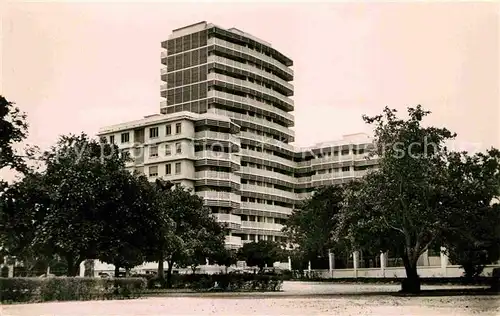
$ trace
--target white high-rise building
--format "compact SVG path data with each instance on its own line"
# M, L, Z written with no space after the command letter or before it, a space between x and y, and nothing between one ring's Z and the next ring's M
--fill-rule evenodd
M226 222L231 230L226 239L227 246L236 248L247 242L265 240L281 241L285 236L281 231L284 222L298 203L310 195L315 187L344 182L363 175L377 164L376 159L366 159L366 151L371 142L366 134L347 135L341 140L300 150L291 145L294 140L294 118L291 113L294 109L292 80L293 80L292 60L276 50L268 43L234 28L226 29L204 22L173 30L168 40L162 43L161 63L167 66L161 70L162 83L160 93L166 100L161 102L160 113L135 121L102 128L98 134L129 152L133 160L128 167L145 173L152 180L161 178L190 187L210 206L220 221Z

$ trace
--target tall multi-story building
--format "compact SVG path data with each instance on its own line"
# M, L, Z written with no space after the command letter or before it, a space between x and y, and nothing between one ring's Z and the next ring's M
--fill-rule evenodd
M348 181L363 174L376 165L376 160L368 160L364 151L370 146L370 139L364 134L348 135L341 140L300 150L291 145L294 140L294 118L291 113L294 109L292 79L293 81L292 60L275 49L268 43L234 28L226 29L204 22L174 30L162 46L161 63L166 66L161 71L161 96L166 99L160 103L160 113L139 120L100 129L99 135L129 151L133 160L127 167L146 173L151 180L162 178L192 188L212 209L220 221L227 223L231 230L225 241L228 247L240 247L243 243L262 239L280 241L285 238L281 230L285 220L300 201L309 196L315 187Z

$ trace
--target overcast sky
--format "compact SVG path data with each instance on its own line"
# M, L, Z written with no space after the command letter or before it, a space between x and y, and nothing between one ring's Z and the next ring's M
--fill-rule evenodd
M301 146L336 139L345 134L371 131L360 118L364 114L378 114L386 105L399 109L419 104L433 111L429 123L445 126L459 134L458 143L481 148L500 146L499 75L500 38L499 5L494 3L470 4L343 4L339 3L323 4L302 3L292 4L227 3L193 4L155 3L139 4L105 3L92 4L58 3L4 3L0 10L2 15L1 66L1 92L7 99L15 102L29 115L30 131L29 142L43 146L53 144L59 134L86 132L94 136L99 127L141 118L145 115L159 112L160 95L161 43L174 29L201 21L207 21L226 28L235 27L271 43L277 49L294 60L295 118L296 144Z

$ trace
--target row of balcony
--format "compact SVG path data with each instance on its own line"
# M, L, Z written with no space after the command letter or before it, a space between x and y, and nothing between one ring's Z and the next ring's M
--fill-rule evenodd
M220 180L224 180L234 182L240 184L241 180L240 176L234 174L230 172L207 171L200 171L195 173L196 180L197 179L205 179Z
M268 79L279 84L288 88L288 89L293 90L293 86L288 82L277 76L273 74L257 68L257 67L253 66L226 58L218 56L212 55L207 58L207 63L215 63L215 62L252 73Z
M243 97L236 95L218 91L212 90L207 93L207 97L210 98L216 97L217 98L225 99L230 101L237 102L250 105L261 109L270 112L272 112L288 120L293 121L295 117L291 114L271 105L247 97Z
M241 202L240 196L234 193L230 192L207 191L206 191L200 191L196 192L197 195L205 200L216 200L229 201L237 203Z
M340 155L328 156L320 158L317 158L307 161L298 162L297 165L299 167L305 167L327 163L341 162L350 161L357 161L366 160L368 156L367 154L349 154L347 155ZM375 158L371 158L369 159L373 159Z
M240 146L240 139L237 137L231 134L211 131L203 131L199 132L195 132L195 138L197 139L201 139L205 138L214 140L218 140L229 141L236 145Z
M248 48L240 45L231 43L221 39L215 38L210 38L207 43L209 45L217 45L247 54L258 59L262 60L275 66L279 68L285 72L293 76L294 73L292 69L288 67L271 57Z
M195 152L195 158L198 159L209 159L224 160L228 160L234 163L239 164L240 164L240 157L237 155L227 153L223 152L207 151L198 151L200 152Z
M294 161L287 159L271 154L263 152L258 152L254 150L245 149L241 149L240 152L241 156L246 156L263 159L264 160L276 162L289 167L294 168L296 167L296 163Z
M262 211L274 212L282 214L289 215L292 213L292 209L290 208L285 207L277 205L273 205L260 203L250 202L241 202L240 207L240 209L244 209Z
M264 86L253 83L247 80L243 80L224 75L213 73L209 73L206 80L217 80L247 88L275 97L286 103L293 105L294 101L278 92Z
M258 125L269 128L277 130L285 134L294 137L295 131L288 128L273 122L267 120L262 118L259 118L234 112L218 109L210 109L212 113L229 117L235 119L251 122Z
M291 183L295 183L297 182L295 177L290 176L282 174L278 172L270 171L265 169L261 169L250 167L241 167L239 171L238 172L242 174L248 174L270 178L276 179Z
M241 190L244 191L257 192L255 193L268 194L283 197L295 200L296 200L300 199L297 193L280 190L272 187L268 187L249 184L241 184Z
M239 135L240 135L240 139L243 138L261 142L262 144L266 144L273 145L278 147L289 151L293 153L296 150L294 146L275 139L270 137L267 137L262 135L258 135L252 132L240 132Z

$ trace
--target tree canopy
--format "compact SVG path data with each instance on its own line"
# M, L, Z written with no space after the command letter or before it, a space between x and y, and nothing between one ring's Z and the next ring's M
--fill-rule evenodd
M265 240L261 240L257 242L246 243L238 250L238 256L240 260L244 260L248 266L257 266L262 271L266 266L273 267L274 262L284 259L284 252L281 247L279 243L273 241Z
M9 167L22 172L26 171L27 167L23 156L16 151L15 145L19 144L27 138L28 134L28 124L26 118L26 114L22 112L18 107L15 107L13 102L9 102L5 97L0 95L0 169L7 167Z

